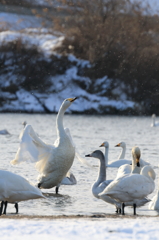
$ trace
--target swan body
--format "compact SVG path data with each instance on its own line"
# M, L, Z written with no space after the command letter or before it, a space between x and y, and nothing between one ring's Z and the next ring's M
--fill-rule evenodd
M159 122L156 122L156 115L154 114L152 114L152 120L151 127L155 127L159 126Z
M114 161L113 161L108 164L108 158L109 144L106 140L105 142L104 142L99 146L101 147L105 147L105 162L107 167L111 167L118 168L122 165L125 164L131 164L131 160L121 159Z
M76 178L73 173L69 171L66 175L67 176L63 178L60 185L73 185L77 184L77 182Z
M136 198L137 199L142 199L146 197L154 191L155 187L154 178L155 174L154 171L151 166L146 166L142 169L140 174L134 174L132 173L130 174L114 180L104 191L102 194L105 194L122 203L129 202L131 201L135 203Z
M10 135L10 134L7 129L2 129L4 130L0 130L0 135Z
M69 98L65 99L61 106L56 119L57 136L57 140L55 141L54 145L50 145L43 142L40 138L34 131L31 125L26 125L23 131L21 138L20 146L16 154L15 159L10 163L15 164L20 163L20 162L29 160L36 163L36 168L39 172L38 181L38 187L46 189L54 187L59 186L63 178L64 178L71 167L75 156L75 149L70 138L66 132L63 126L63 117L66 110L75 100L77 98Z
M158 182L158 187L157 192L153 198L152 199L149 205L149 209L154 210L159 210L159 184Z
M152 199L149 205L149 209L154 210L159 210L159 191L158 189L156 194Z
M132 170L132 166L129 164L125 164L121 166L118 168L118 170L116 178L118 178L124 175L129 174L130 174Z
M7 203L16 203L17 206L17 202L24 201L31 199L45 198L39 189L30 184L27 180L19 175L13 173L8 171L0 170L0 201ZM1 210L0 215L2 212L2 203L1 206ZM6 206L5 208L5 214L6 212Z
M30 199L45 198L42 194L40 190L29 183L26 179L21 176L8 171L2 170L0 170L0 201L8 201L9 203L13 203L28 200Z

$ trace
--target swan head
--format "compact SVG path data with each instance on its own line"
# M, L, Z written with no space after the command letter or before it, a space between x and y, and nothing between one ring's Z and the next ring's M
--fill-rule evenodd
M135 145L132 149L132 153L133 159L136 161L137 167L139 164L141 153L140 148L136 146Z
M152 118L156 118L156 114L152 114Z
M22 125L25 127L27 124L27 122L25 121L21 123L23 124Z
M87 157L91 157L100 159L104 159L104 157L103 152L99 150L96 150L94 151L90 154L84 156Z
M115 146L115 147L119 147L126 148L126 143L125 142L121 142L116 145Z
M102 143L99 147L102 147L109 148L109 143L106 141Z
M72 98L68 98L64 100L61 107L65 109L66 109L78 98L76 97Z

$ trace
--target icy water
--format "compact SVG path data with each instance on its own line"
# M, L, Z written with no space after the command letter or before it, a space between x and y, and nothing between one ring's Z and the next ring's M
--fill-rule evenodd
M157 175L155 191L149 196L151 198L155 195L159 176L159 168L157 167L159 163L159 127L150 127L151 121L151 117L136 117L102 116L64 115L64 126L69 128L75 144L78 151L82 157L97 149L104 150L104 149L98 147L102 142L107 140L110 143L109 156L110 161L116 160L120 152L120 148L115 148L114 146L121 141L125 141L127 145L126 158L131 160L131 148L137 144L141 150L142 159L149 161L153 165ZM19 203L20 214L25 215L75 215L82 214L86 215L107 213L108 214L112 213L115 214L115 207L101 200L94 198L91 192L91 186L97 177L98 169L98 160L91 158L85 158L90 164L96 166L92 169L75 159L71 170L76 177L78 182L77 185L71 186L61 186L58 195L55 195L55 189L41 190L46 193L49 193L47 199L31 200ZM55 125L56 115L32 114L0 114L0 130L5 128L9 131L11 135L0 135L0 169L11 171L20 175L35 183L38 173L35 169L34 163L22 163L19 165L13 166L9 163L14 157L19 145L19 135L23 127L21 122L25 121L29 124L31 124L35 131L38 133L42 140L52 145L56 139L56 132ZM147 215L154 216L159 214L155 211L148 210L148 205L147 205L138 209L137 212L140 215ZM112 179L116 176L117 168L108 168L107 173L107 179ZM11 203L8 207L8 213L12 213L16 211ZM126 208L126 214L132 214L132 208Z

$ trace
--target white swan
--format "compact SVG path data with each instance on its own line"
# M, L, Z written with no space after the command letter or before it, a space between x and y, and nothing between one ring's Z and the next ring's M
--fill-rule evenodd
M157 193L155 195L152 199L150 203L148 208L152 210L159 210L159 182L158 184Z
M120 203L106 195L100 195L104 190L112 181L113 180L106 180L106 176L105 159L103 154L100 150L96 150L90 154L86 155L86 157L92 157L96 158L100 160L99 171L97 179L93 185L92 186L92 194L97 198L99 198L103 200L108 203L112 204L116 206L116 212L119 213L121 212L121 203ZM142 199L138 200L136 204L138 208L139 207L142 206L151 200L144 198ZM136 166L137 160L137 159L135 156L135 152L134 154L133 160L134 162L133 169L135 172L139 172L138 168L140 167ZM124 205L127 206L133 206L133 202L128 202ZM138 158L139 151L137 150L140 150L136 148L136 155ZM132 169L132 165L130 165L131 167Z
M154 114L152 114L152 120L151 127L155 127L159 126L159 122L156 122L156 115Z
M55 145L50 145L43 142L37 135L34 131L31 125L26 125L25 129L23 130L23 134L21 139L20 146L16 154L15 159L11 161L11 164L16 164L25 161L29 160L36 163L36 167L40 174L38 177L38 187L46 189L54 187L59 186L63 178L64 178L71 167L72 166L75 154L75 148L72 143L70 138L66 132L63 126L63 117L66 110L77 98L69 98L64 100L62 104L58 113L56 121L57 133L57 139L54 144Z
M141 154L140 149L135 147L136 148L132 148L132 156L133 160L135 157L138 162L137 163L137 167L139 168L135 168L138 170L135 172L135 169L134 172L135 173L140 173L142 167L147 166L145 165L150 165L150 163L140 158ZM123 164L125 165L121 165L118 169L117 175L117 179L120 175L120 177L126 174L128 174L132 172L132 166L129 164Z
M0 135L10 135L10 134L7 129L2 129L4 130L0 130Z
M117 147L121 147L122 149L120 154L118 158L119 159L125 159L126 149L126 143L125 142L121 142L116 145L114 146Z
M111 167L118 168L122 165L125 164L131 164L131 160L121 159L113 161L108 164L108 158L109 144L106 140L105 142L104 142L99 146L101 147L105 147L105 162L107 167Z
M24 201L31 199L45 198L42 194L40 190L32 185L24 178L19 175L13 173L8 171L0 170L0 201L2 201L1 203L0 214L1 216L3 209L3 205L5 205L4 212L2 213L6 214L7 203L16 203L15 205L17 208L16 207L17 212L15 213L18 213L18 204L17 202Z
M154 181L155 177L156 176L154 171L151 166L144 166L141 170L141 174L135 174L133 173L117 178L111 183L108 186L100 195L100 197L104 196L105 195L109 196L119 202L122 203L122 214L124 214L124 207L126 202L133 202L134 212L134 216L136 213L136 209L137 201L144 198L148 195L154 191L155 185Z

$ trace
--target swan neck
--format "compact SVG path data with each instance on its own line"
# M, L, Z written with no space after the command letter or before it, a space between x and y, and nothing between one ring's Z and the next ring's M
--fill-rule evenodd
M118 161L120 159L124 159L125 157L126 150L126 146L125 145L122 149L118 158Z
M133 154L132 159L132 173L135 173L136 164L136 160Z
M63 117L66 109L62 108L64 107L62 105L59 111L57 116L56 121L57 135L60 136L66 133L65 132L63 125Z
M109 151L108 147L106 148L105 149L105 166L108 166L108 151Z
M96 181L95 184L98 185L104 181L106 180L106 168L104 159L100 159L100 163L99 168L98 176Z

